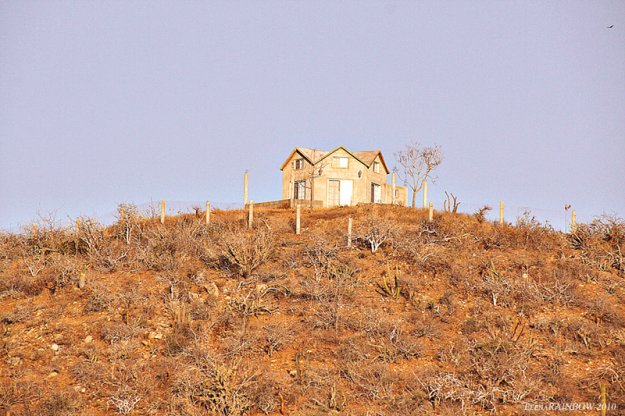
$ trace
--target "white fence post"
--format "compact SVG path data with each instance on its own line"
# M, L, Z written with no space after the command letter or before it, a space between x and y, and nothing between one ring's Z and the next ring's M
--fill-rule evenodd
M348 218L347 237L347 247L351 247L352 243L352 218L350 217Z
M244 174L244 207L248 202L248 171L246 170Z
M248 210L248 227L251 228L253 223L253 215L254 201L252 200L249 201Z
M295 233L299 235L301 231L301 205L298 200L298 202L296 206L296 216Z

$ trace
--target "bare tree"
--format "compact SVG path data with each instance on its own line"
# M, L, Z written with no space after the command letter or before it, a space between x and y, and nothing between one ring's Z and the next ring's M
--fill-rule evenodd
M440 146L422 147L418 142L412 142L406 145L405 149L395 153L395 157L400 166L394 169L400 180L412 190L412 207L415 208L416 204L416 195L423 187L424 182L429 179L433 179L431 175L432 171L438 167L442 162L443 158Z
M321 177L324 169L327 165L327 161L317 163L318 155L318 151L314 148L311 157L312 164L311 162L306 171L305 181L306 189L310 191L310 208L314 207L313 206L314 194L314 180L319 177Z

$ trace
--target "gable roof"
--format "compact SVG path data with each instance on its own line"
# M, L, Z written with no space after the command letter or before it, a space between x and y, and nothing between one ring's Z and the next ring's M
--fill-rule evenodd
M387 173L391 173L387 166L380 150L364 151L351 152L342 145L330 151L324 151L316 149L304 148L296 147L289 155L281 167L280 170L284 169L289 161L295 153L298 153L311 164L315 165L335 152L341 149L346 152L364 165L365 165L368 169L378 156Z

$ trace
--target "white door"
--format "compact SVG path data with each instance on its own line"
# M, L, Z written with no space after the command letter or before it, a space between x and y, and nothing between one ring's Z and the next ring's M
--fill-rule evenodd
M353 184L352 180L340 180L340 205L347 205L347 206L351 205L352 198Z

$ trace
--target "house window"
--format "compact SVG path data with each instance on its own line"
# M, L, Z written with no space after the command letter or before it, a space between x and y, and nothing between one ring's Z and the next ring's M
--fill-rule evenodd
M379 173L380 171L380 163L378 162L373 162L373 170L375 173Z
M333 160L333 167L338 168L348 168L348 157L334 157Z
M306 198L306 183L305 179L300 181L296 181L294 184L294 199L299 200L305 200Z
M304 167L304 160L303 158L299 158L294 161L294 169L297 170L302 170Z
M379 184L371 183L371 202L374 203L382 203L381 191L381 187Z

